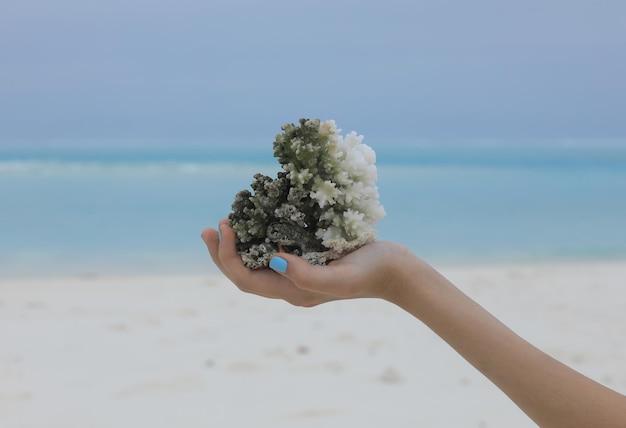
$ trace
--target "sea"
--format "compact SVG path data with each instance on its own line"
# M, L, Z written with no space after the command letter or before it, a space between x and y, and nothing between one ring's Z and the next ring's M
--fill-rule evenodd
M36 143L0 145L0 276L192 274L217 272L199 235L205 227L215 227L220 219L228 215L236 192L248 188L256 172L274 176L281 169L269 144L213 144L139 143L111 144L104 142L53 144ZM626 143L548 141L539 143L483 142L451 142L441 143L401 141L395 143L371 144L377 154L379 196L387 214L377 226L379 239L400 242L434 265L571 262L601 260L626 261Z

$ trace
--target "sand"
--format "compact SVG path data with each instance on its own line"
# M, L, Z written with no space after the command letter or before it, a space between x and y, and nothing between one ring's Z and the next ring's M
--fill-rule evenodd
M240 292L223 277L209 274L203 276L30 278L0 279L0 427L55 427L382 427L535 427L517 407L422 324L393 305L377 300L337 302L310 309L292 307L282 301L268 300ZM626 262L509 266L448 267L439 269L463 290L533 344L585 374L625 394L626 385Z

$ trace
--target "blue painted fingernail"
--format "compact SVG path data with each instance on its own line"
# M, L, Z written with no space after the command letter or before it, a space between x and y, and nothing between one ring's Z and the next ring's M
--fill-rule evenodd
M218 230L218 239L220 243L222 239L221 225L218 225L217 232Z
M280 257L276 256L277 257L274 257L270 260L269 267L274 270L281 273L285 273L287 269L288 265L287 261L284 259Z

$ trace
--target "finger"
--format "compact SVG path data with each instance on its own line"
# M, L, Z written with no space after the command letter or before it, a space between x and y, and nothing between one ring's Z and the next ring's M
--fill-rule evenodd
M234 233L228 226L228 219L221 219L217 229L207 228L202 233L202 237L206 244L212 259L225 276L237 285L246 279L243 277L241 268L244 267L239 254L236 249L236 243ZM228 229L226 239L223 236L222 229Z
M217 229L208 228L203 231L201 235L202 239L204 240L213 261L220 270L224 275L228 276L228 272L226 268L222 262L219 257L219 244L222 240L222 236L221 229L222 225L229 225L230 221L228 218L223 218L219 221Z
M222 238L217 247L216 257L221 270L234 284L244 292L253 293L264 297L282 299L299 306L312 306L330 300L327 296L322 296L296 287L288 278L268 269L251 270L245 266L236 248L235 232L226 223L220 223L219 227Z
M208 228L202 231L201 236L206 245L210 255L215 265L219 268L222 273L226 274L222 264L218 256L218 250L220 238L219 236L220 234L219 230Z
M217 256L225 271L225 273L235 284L249 280L250 270L245 267L236 246L236 235L234 231L226 222L220 221L219 229L221 240L219 244Z
M333 262L326 266L312 265L303 258L287 253L278 253L270 262L270 267L291 280L298 288L337 299L353 298L361 296L359 282L352 266L343 264L339 262Z

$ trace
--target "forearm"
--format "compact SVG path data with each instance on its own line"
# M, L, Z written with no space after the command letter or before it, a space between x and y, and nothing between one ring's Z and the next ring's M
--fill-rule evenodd
M540 351L521 338L458 289L437 272L415 257L399 266L400 275L388 299L417 317L448 343L470 363L486 376L505 393L541 427L590 427L626 427L626 397L611 390L589 379Z

